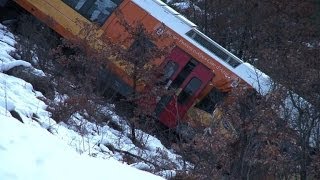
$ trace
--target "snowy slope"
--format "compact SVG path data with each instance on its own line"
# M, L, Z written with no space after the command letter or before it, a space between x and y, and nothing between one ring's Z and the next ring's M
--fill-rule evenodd
M1 162L0 167L0 179L4 180L9 179L33 180L37 179L41 180L84 179L153 179L163 179L154 175L128 166L111 159L105 160L90 157L86 155L79 155L69 146L59 139L43 129L31 124L23 124L11 117L3 114L5 109L1 108L0 121L0 158Z
M122 128L121 132L111 128L107 125L101 126L91 123L76 113L70 120L75 124L81 124L86 133L81 135L73 126L62 123L57 123L50 117L50 113L46 111L47 105L41 99L46 99L41 93L34 90L31 84L21 79L5 74L4 72L16 66L21 66L31 67L30 63L12 58L9 53L15 50L14 46L15 42L14 37L5 27L0 24L0 163L0 179L117 179L162 179L159 177L139 169L148 170L165 177L169 177L175 174L177 170L182 170L186 167L181 157L173 153L162 145L159 140L141 131L137 130L137 136L141 139L145 146L144 148L135 146L129 138L130 134L129 127L124 120L113 113L112 118ZM137 162L130 166L125 164L123 154L107 149L108 144L113 147L140 157L151 163ZM14 112L19 114L23 123L13 116ZM44 72L34 69L34 73L43 76ZM103 110L110 114L110 109L106 106ZM161 170L155 170L155 167L162 167Z

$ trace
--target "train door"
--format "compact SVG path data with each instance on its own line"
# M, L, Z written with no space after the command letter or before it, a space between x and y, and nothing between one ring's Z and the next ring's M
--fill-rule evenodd
M193 104L199 94L213 77L213 73L206 67L202 64L198 62L183 51L179 48L175 48L167 60L164 69L166 81L166 88L171 89L176 89L176 93L174 95L161 97L161 99L158 103L156 109L156 114L161 122L170 128L174 128L180 120L185 114L188 110Z

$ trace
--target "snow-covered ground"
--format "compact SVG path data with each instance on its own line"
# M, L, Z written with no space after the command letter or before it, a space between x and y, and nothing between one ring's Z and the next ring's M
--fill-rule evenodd
M4 180L11 179L32 180L39 179L39 180L84 179L162 179L161 178L147 172L135 169L126 165L122 164L117 161L112 159L104 160L98 158L94 158L86 155L79 155L73 149L58 138L33 123L23 124L10 116L9 114L5 115L5 110L2 106L0 117L0 158L1 162L0 167L0 179Z
M47 106L42 100L46 98L40 93L34 90L31 84L21 79L5 74L6 71L17 66L22 66L31 67L31 64L22 60L17 60L10 56L10 52L15 50L14 46L15 42L14 36L5 27L0 24L0 163L0 179L112 179L160 179L162 178L141 170L146 170L167 178L175 175L176 171L184 170L191 166L183 161L181 157L164 147L158 139L141 131L137 130L137 135L144 147L138 147L134 145L130 139L130 134L129 127L125 121L115 114L107 107L103 107L102 111L112 115L113 122L120 126L122 130L117 130L113 129L106 124L103 126L91 123L78 114L74 114L70 121L73 122L68 124L62 123L57 123L50 117L50 113L46 110ZM133 155L142 158L132 164L126 165L123 154L118 150L125 151ZM34 72L40 75L44 75L43 71L34 69ZM19 121L15 114L19 114L23 123ZM81 132L78 131L81 126Z

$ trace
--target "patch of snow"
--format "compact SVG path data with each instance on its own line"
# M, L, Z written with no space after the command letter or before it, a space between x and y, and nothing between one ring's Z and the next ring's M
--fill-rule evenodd
M177 172L176 174L176 171L168 170L163 170L165 171L161 171L157 173L156 174L163 177L167 179L170 179L176 176Z
M188 9L190 6L190 2L180 2L178 3L174 3L174 5L180 9Z
M6 44L12 48L13 49L15 48L13 48L16 42L14 39L14 35L10 32L9 32L8 28L4 26L1 23L0 26L0 42L2 42Z
M143 162L137 162L139 163L134 163L129 166L131 166L141 170L150 170L154 169L154 166L153 166L149 164L147 164Z
M26 124L22 124L13 118L0 115L0 125L1 129L0 134L0 157L1 161L0 168L0 179L21 180L25 179L42 180L44 179L49 180L88 179L96 179L98 180L111 179L163 179L159 177L147 172L135 169L111 159L105 160L90 157L86 155L78 155L72 148L68 146L59 139L41 128Z
M9 113L6 111L11 111L15 109L15 105L14 104L10 99L6 98L7 94L6 96L6 90L2 91L0 91L2 95L3 93L3 97L0 98L0 108L2 108L6 110L5 113L5 114Z
M28 62L21 60L17 60L15 61L14 61L7 63L0 64L0 72L3 72L8 71L13 68L18 66L31 67L31 64Z

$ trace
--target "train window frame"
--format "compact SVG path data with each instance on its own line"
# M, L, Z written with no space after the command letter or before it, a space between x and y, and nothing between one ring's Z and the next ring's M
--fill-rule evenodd
M172 89L176 89L180 87L188 76L190 75L193 70L199 63L198 61L192 58L191 58L178 74L171 84L169 88Z
M180 104L185 104L189 102L191 97L194 96L194 95L201 86L203 82L197 77L192 77L187 84L182 90L179 94L177 98L177 102ZM194 82L195 79L197 83L198 82L197 86L193 86L196 85L192 82Z
M164 77L164 81L167 82L176 72L179 68L179 64L176 62L170 59L169 59L165 65L163 69ZM169 67L170 69L167 72L167 70Z
M199 32L194 29L192 29L186 33L187 36L212 53L217 56L232 67L235 68L241 64L242 64L242 61L238 59L232 54L223 48L211 39L202 33Z
M103 2L100 1L102 0L98 0L92 1L94 0L89 0L83 1L82 5L80 1L81 0L62 0L63 4L64 3L70 7L82 16L91 22L96 23L101 26L103 25L113 12L123 1L124 0L103 0ZM88 6L84 6L88 1ZM107 6L107 2L108 4L110 6ZM104 4L104 6L101 5Z

